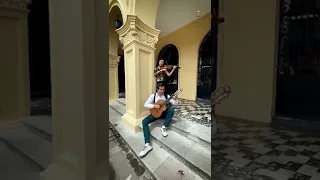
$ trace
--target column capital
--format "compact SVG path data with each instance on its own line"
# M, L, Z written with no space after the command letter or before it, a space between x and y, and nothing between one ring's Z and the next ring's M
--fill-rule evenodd
M4 7L5 8L17 10L27 12L29 12L28 7L28 6L31 2L31 0L0 0L0 7Z
M127 16L127 20L125 23L121 28L115 31L119 34L119 38L124 47L122 48L124 48L133 42L139 42L149 47L155 48L155 44L157 43L159 34L160 34L160 30L158 30L147 25L140 20L137 15L129 15Z
M109 54L109 66L116 67L117 67L119 62L120 62L120 56L113 55Z

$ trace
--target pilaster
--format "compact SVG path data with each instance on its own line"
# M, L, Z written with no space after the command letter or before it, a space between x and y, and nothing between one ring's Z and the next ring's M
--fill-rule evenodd
M118 65L120 61L120 57L118 56L109 54L109 101L112 101L118 98L119 96L119 90L118 73Z

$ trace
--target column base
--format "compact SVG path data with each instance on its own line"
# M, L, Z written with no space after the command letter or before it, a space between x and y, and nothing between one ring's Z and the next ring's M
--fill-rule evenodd
M82 178L78 176L77 177L76 173L71 173L69 170L69 169L61 167L57 164L51 164L44 172L40 173L40 180L79 180Z
M86 180L87 178L80 175L79 171L78 166L77 159L68 153L64 153L59 156L56 160L56 161L49 165L49 167L44 171L40 173L40 180Z
M105 169L109 169L109 162L110 161L106 160L102 162L98 165L97 170L97 175L96 180L105 180L109 179L108 171Z
M136 133L140 132L141 130L141 126L140 128L141 123L144 118L144 117L137 119L131 115L127 113L125 113L122 117L122 119L124 123L128 128L132 130Z

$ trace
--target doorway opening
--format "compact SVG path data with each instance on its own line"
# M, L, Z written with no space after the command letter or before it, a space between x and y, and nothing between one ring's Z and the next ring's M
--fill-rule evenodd
M286 117L296 119L315 121L319 121L320 117L319 108L320 110L320 52L320 28L319 24L320 18L320 0L307 0L289 1L281 0L280 17L279 51L278 61L277 80L276 109L276 115L279 117Z
M169 44L164 47L161 50L158 57L156 64L156 66L159 66L159 60L162 59L164 60L166 65L174 65L178 66L179 60L179 53L178 49L175 45L171 44ZM175 93L178 89L178 84L179 68L177 68L170 77L168 77L167 81L167 85L166 90L168 94L171 94Z
M200 46L199 49L198 70L197 91L197 99L202 100L211 100L211 92L212 86L211 88L211 83L215 83L216 82L211 82L212 78L212 74L213 54L212 52L213 48L213 44L211 31L209 31L202 41Z
M120 58L118 69L118 74L119 90L119 98L125 98L125 75L124 62L124 58L123 51L121 48L122 52L119 49L118 54L118 55Z
M28 7L30 11L28 17L28 34L29 56L29 79L30 83L31 111L31 115L51 115L51 85L50 52L50 46L49 23L49 11L48 0L33 0L31 4L30 3Z

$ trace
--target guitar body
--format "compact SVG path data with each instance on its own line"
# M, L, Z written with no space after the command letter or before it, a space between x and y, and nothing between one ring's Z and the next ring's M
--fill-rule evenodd
M151 115L156 118L159 118L162 114L167 108L167 106L164 106L159 109L154 109L154 108L149 110ZM159 105L162 103L164 103L164 100L160 99L154 104Z
M167 109L171 107L172 103L171 105L170 100L175 96L176 98L177 94L178 94L182 92L183 91L182 87L180 90L178 90L171 96L169 98L165 100L159 99L155 104L160 106L162 108L157 109L153 109L155 108L149 110L151 115L155 118L157 118L161 117L162 113L167 110Z

